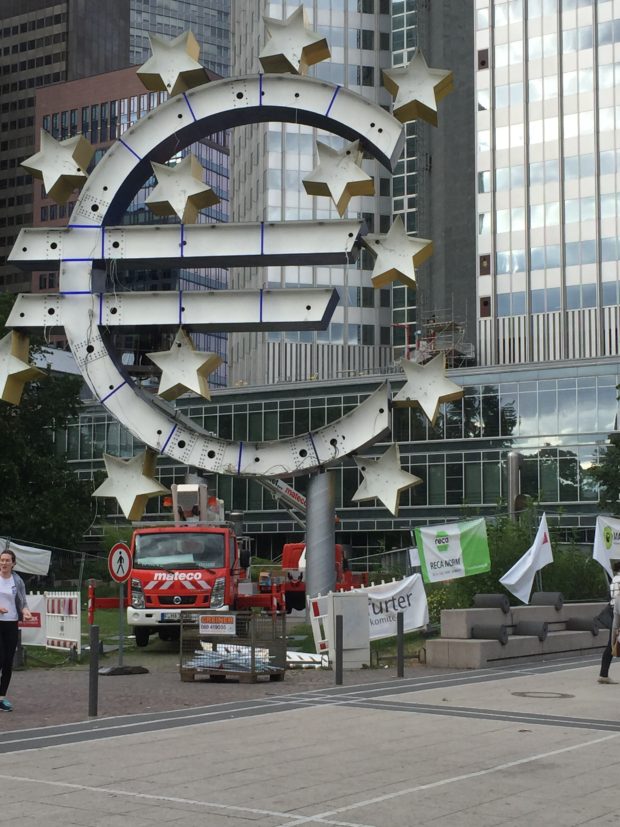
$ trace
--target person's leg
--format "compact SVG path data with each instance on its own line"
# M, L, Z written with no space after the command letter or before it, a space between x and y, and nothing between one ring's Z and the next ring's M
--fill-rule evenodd
M4 699L9 686L12 675L12 669L13 661L18 639L18 623L11 621L0 621L0 667L1 671L0 682L0 700Z
M607 644L603 652L601 662L599 677L604 678L608 677L609 668L612 660L612 644L611 646L612 635L611 628L609 634L609 639Z

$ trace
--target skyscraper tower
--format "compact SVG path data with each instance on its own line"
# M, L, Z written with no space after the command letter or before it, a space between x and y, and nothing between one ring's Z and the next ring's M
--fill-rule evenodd
M129 10L127 0L108 0L104 3L90 3L86 5L76 0L0 0L0 30L2 47L0 51L0 252L0 291L17 292L30 288L30 276L5 262L21 226L30 226L33 222L31 177L20 166L21 161L33 154L35 145L34 116L36 89L50 85L127 66L129 46Z
M32 178L20 167L21 161L33 154L35 149L35 95L37 89L59 83L77 80L144 62L149 56L148 32L153 32L170 39L191 27L202 48L202 63L209 69L223 76L229 75L230 52L229 0L211 0L208 7L180 0L172 4L163 0L112 0L84 3L79 0L0 0L0 30L2 46L0 50L0 215L0 291L17 292L30 290L30 277L5 261L20 228L33 224ZM67 138L72 126L66 123Z
M537 0L504 2L476 0L478 187L478 327L479 359L482 364L508 364L619 355L620 305L618 291L618 143L615 68L620 25L618 5L610 0Z
M327 331L309 332L231 334L229 353L232 383L257 383L333 377L389 364L391 327L389 290L375 290L370 282L371 256L363 255L346 267L274 267L238 270L232 274L232 287L334 286L340 292L340 304ZM338 218L337 210L326 197L312 197L306 193L301 180L316 166L316 138L329 141L332 146L341 148L345 142L319 135L311 127L271 123L235 129L232 137L231 212L232 221L273 221ZM308 75L324 78L350 88L388 107L392 99L381 84L381 69L390 67L390 17L388 0L334 0L330 4L313 0L304 4L313 30L326 37L331 50L331 59L310 69ZM262 16L286 20L300 5L298 1L244 3L233 2L234 75L261 71L258 55L267 38ZM364 170L375 179L375 196L353 197L345 216L363 218L371 232L387 232L391 222L390 174L376 163L364 162Z
M394 356L424 357L424 348L454 350L451 356L454 364L472 363L476 328L475 169L474 0L432 0L392 0L392 59L394 67L406 64L420 48L431 66L452 70L455 90L442 107L439 128L417 120L407 123L405 146L393 178L393 212L403 217L408 233L433 239L433 254L419 269L416 289L394 283L393 290Z

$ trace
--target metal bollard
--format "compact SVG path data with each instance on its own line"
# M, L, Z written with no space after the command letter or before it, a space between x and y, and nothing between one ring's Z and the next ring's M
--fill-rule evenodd
M336 685L343 685L343 615L337 614L335 618L335 681Z
M404 678L404 616L402 612L397 612L397 678Z
M96 717L98 713L98 678L99 656L99 625L91 625L89 631L90 656L89 665L89 689L88 712L89 717Z

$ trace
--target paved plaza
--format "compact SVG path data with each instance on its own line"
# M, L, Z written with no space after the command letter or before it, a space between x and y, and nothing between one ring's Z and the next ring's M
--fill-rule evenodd
M234 687L218 685L217 693L227 692L231 700L210 703L210 683L191 684L207 701L199 706L88 720L42 727L20 728L18 712L0 717L1 823L32 825L117 825L137 827L162 823L198 823L214 827L296 827L300 825L339 825L346 827L408 827L412 825L584 825L616 824L618 820L616 795L620 765L620 686L597 684L598 656L477 671L450 672L420 668L408 670L405 678L385 677L381 671L345 674L345 685L306 689L292 682L246 686L241 698Z

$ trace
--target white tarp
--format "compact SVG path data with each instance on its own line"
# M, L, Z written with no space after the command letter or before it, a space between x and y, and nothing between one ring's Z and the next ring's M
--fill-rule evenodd
M31 547L18 544L5 538L0 538L0 550L12 550L16 556L16 560L15 571L25 574L44 575L48 574L51 558L51 550Z
M364 590L368 593L370 632L370 639L373 640L396 636L397 632L397 614L403 612L404 632L409 632L425 627L428 623L428 604L421 574L414 574L399 581L371 586Z
M620 520L615 518L599 515L596 521L595 535L593 549L593 557L606 571L611 579L613 576L611 560L620 559Z

